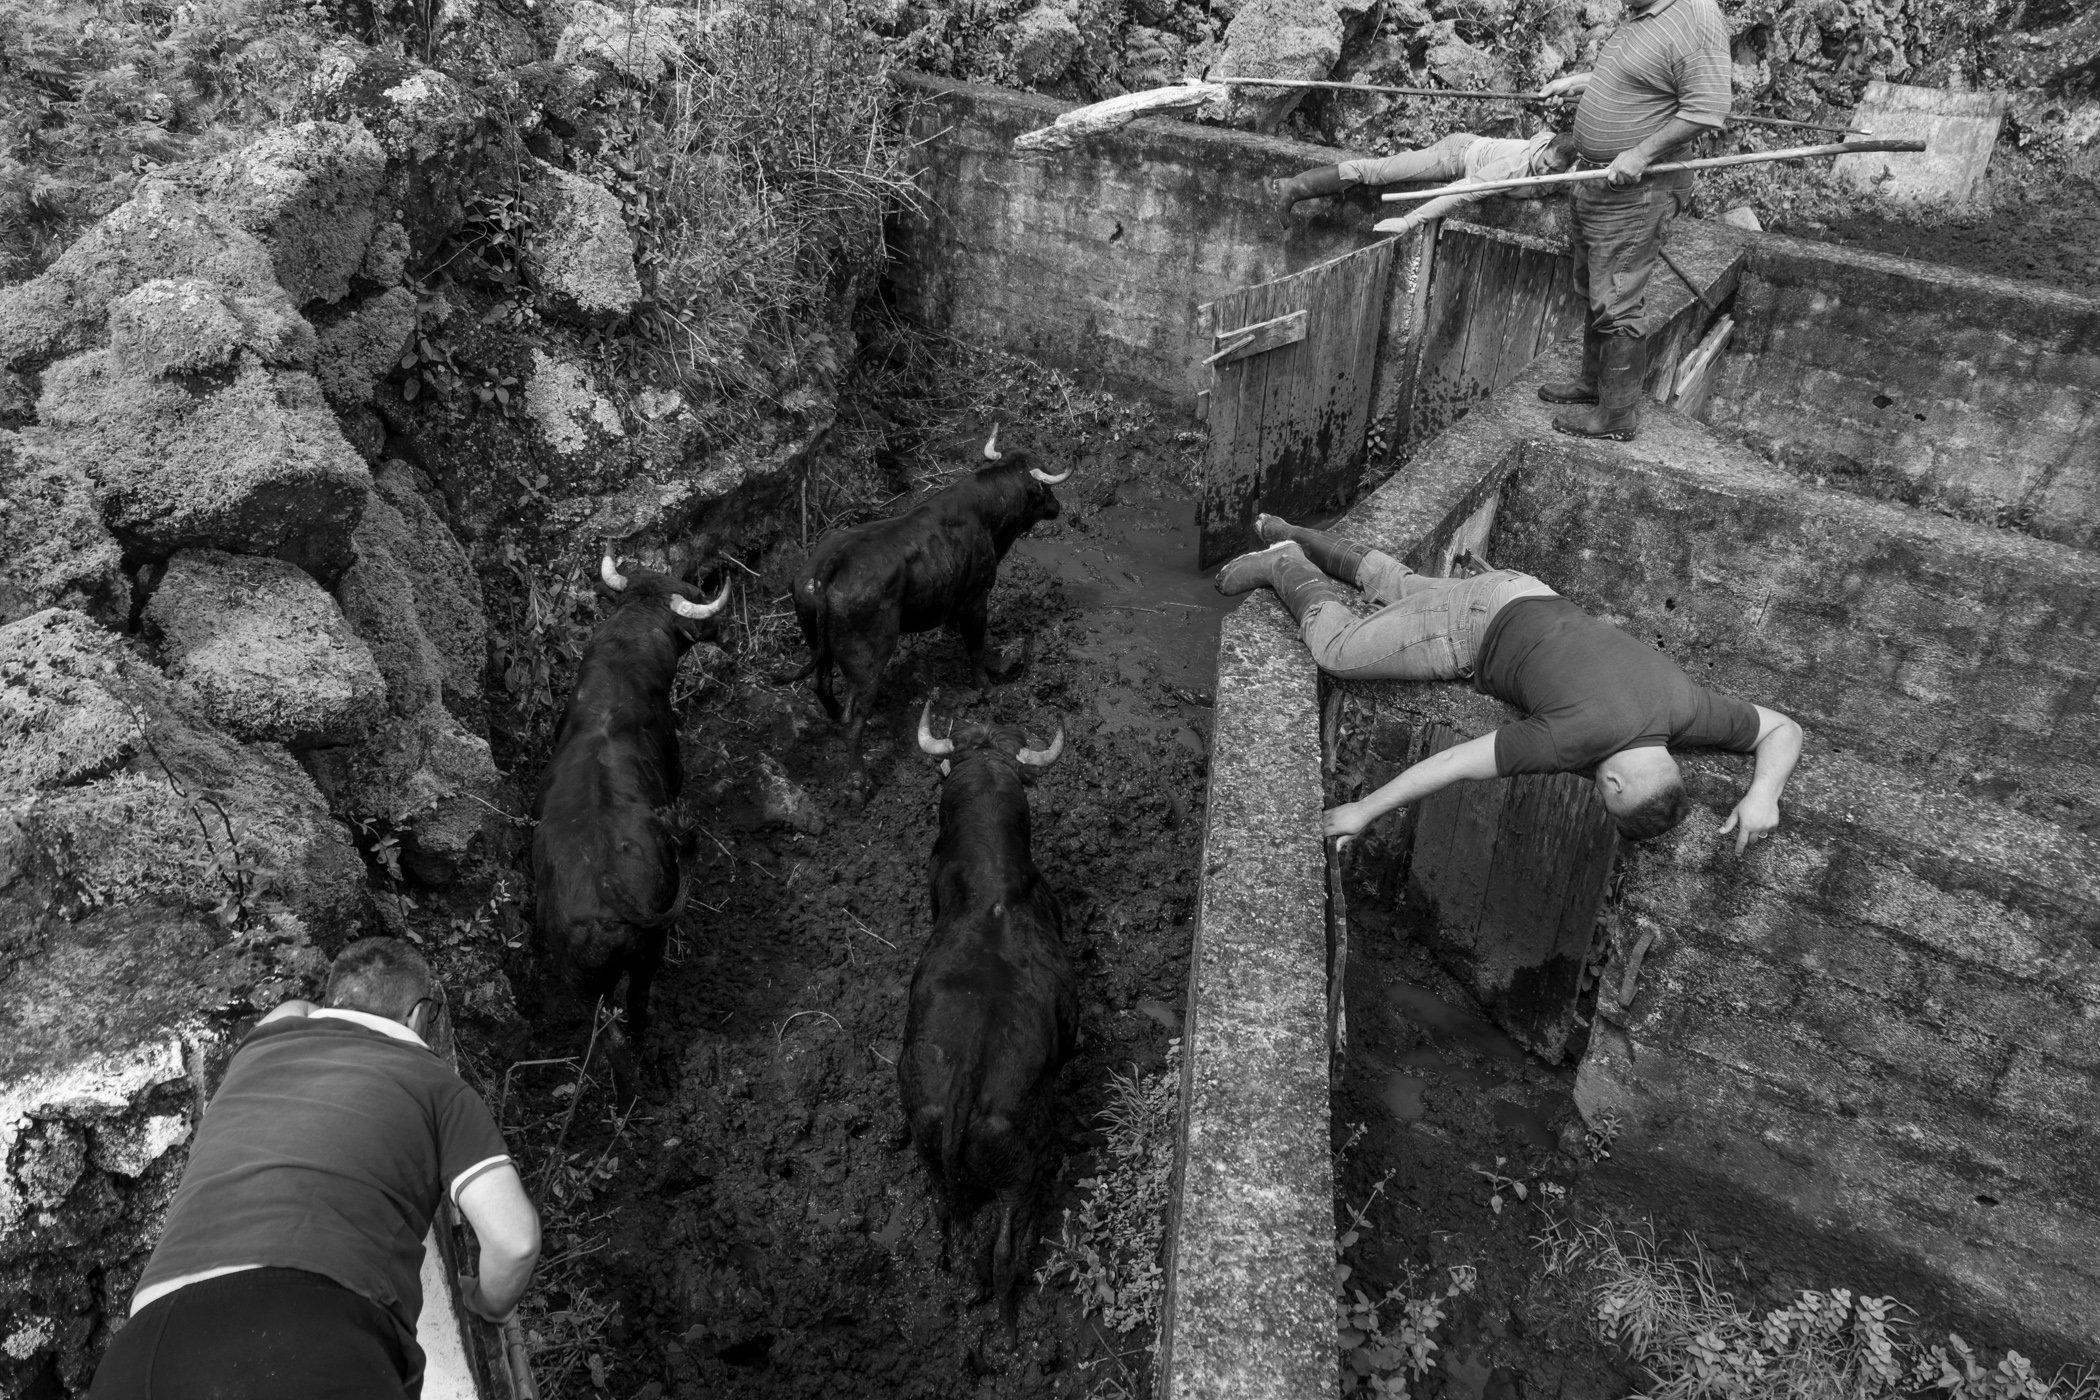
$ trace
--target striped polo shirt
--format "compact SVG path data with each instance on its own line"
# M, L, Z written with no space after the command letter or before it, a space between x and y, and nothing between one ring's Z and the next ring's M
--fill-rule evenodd
M1672 117L1715 128L1723 127L1730 107L1732 73L1727 25L1715 0L1660 0L1644 11L1629 14L1605 41L1577 109L1573 130L1579 155L1590 161L1607 162L1665 127Z

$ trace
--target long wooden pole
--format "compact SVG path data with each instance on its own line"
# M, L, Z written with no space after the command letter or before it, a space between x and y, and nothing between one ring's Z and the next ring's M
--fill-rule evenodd
M1681 171L1711 169L1775 161L1868 152L1917 152L1927 148L1923 140L1876 139L1697 159L1649 166L1647 175ZM1484 182L1461 182L1427 190L1383 194L1383 202L1419 201L1451 195L1474 195L1592 181L1609 178L1609 168L1592 169Z
M1261 78L1226 77L1207 80L1226 86L1257 86L1379 93L1458 100L1509 100L1529 102L1545 100L1542 93L1530 91L1457 90L1437 88L1376 85L1324 80L1292 80ZM1730 113L1727 119L1730 124L1752 124L1808 130L1833 134L1866 135L1871 133L1855 128L1833 126L1752 114Z

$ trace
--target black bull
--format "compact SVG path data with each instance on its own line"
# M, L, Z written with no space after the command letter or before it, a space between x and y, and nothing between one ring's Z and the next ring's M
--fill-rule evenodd
M1062 752L1062 730L1047 751L1030 749L1020 729L973 725L947 740L934 740L928 726L931 701L919 724L921 749L953 760L941 792L940 827L929 870L934 926L912 981L898 1076L907 1129L930 1178L946 1267L952 1227L967 1223L985 1198L996 1200L998 1214L991 1247L989 1287L1011 1336L1017 1321L1016 1279L1026 1265L1035 1207L1049 1165L1054 1081L1076 1047L1077 983L1063 944L1063 908L1032 861L1030 819L1021 766L1048 766Z
M551 962L588 1009L613 992L623 973L627 977L626 1017L636 1045L646 1031L648 994L666 939L684 904L676 840L666 815L683 785L670 688L681 656L698 640L714 640L719 626L709 621L727 602L728 587L711 603L696 602L697 590L669 575L639 570L623 578L609 554L601 564L601 580L617 603L588 642L536 798L533 849L537 927ZM629 1079L628 1047L616 1025L609 1035L616 1079ZM622 1096L632 1096L631 1083L620 1084Z
M1050 488L1070 474L1050 475L1032 466L1026 453L999 456L996 428L982 451L993 464L936 493L905 514L826 534L818 543L792 593L797 616L811 655L803 669L774 677L776 683L789 684L814 674L816 694L832 721L844 720L853 782L866 782L859 741L884 669L901 636L952 624L961 636L980 689L988 682L985 651L990 595L999 565L1017 538L1040 521L1057 519L1061 508ZM846 682L843 710L833 691L834 663Z

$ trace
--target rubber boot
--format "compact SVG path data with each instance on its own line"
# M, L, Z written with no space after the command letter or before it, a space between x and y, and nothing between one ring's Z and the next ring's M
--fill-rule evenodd
M1293 525L1279 517L1262 514L1257 516L1255 526L1257 537L1268 544L1290 539L1297 542L1308 559L1324 573L1348 585L1357 586L1360 582L1360 566L1371 547L1350 542L1317 530Z
M1619 334L1605 337L1600 359L1599 398L1597 405L1586 410L1571 410L1555 416L1551 425L1561 432L1583 437L1624 441L1635 438L1647 362L1647 344L1644 338Z
M1551 382L1540 386L1537 393L1541 399L1551 404L1591 404L1597 402L1600 353L1605 336L1586 323L1584 329L1581 367L1578 378Z
M1273 182L1277 198L1276 212L1281 225L1289 228L1295 204L1306 199L1331 196L1341 193L1345 187L1339 165L1314 168L1292 177Z
M1262 550L1244 554L1229 561L1220 569L1215 585L1221 593L1232 595L1247 592L1258 586L1267 586L1275 591L1295 620L1301 620L1314 605L1328 601L1347 603L1349 594L1308 559L1296 541L1286 540Z

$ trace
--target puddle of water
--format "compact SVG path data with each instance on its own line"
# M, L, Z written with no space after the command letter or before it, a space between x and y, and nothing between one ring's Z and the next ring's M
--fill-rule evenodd
M1527 1063L1527 1053L1515 1041L1491 1024L1469 1011L1452 1006L1425 989L1402 983L1393 983L1386 987L1385 994L1396 1007L1439 1042L1463 1048L1481 1056L1517 1065Z
M1174 689L1209 694L1214 683L1216 642L1221 618L1235 600L1220 597L1199 568L1195 501L1151 494L1141 488L1104 508L1071 512L1071 526L1051 538L1023 537L1011 553L1041 568L1061 584L1067 602L1087 615L1074 654L1106 663L1119 679L1094 696L1093 706L1104 730L1157 729L1178 709ZM1201 753L1201 738L1192 730L1176 741Z
M1387 1076L1379 1092L1379 1099L1398 1120L1405 1122L1419 1121L1426 1113L1424 1094L1428 1081L1403 1072L1395 1071Z

